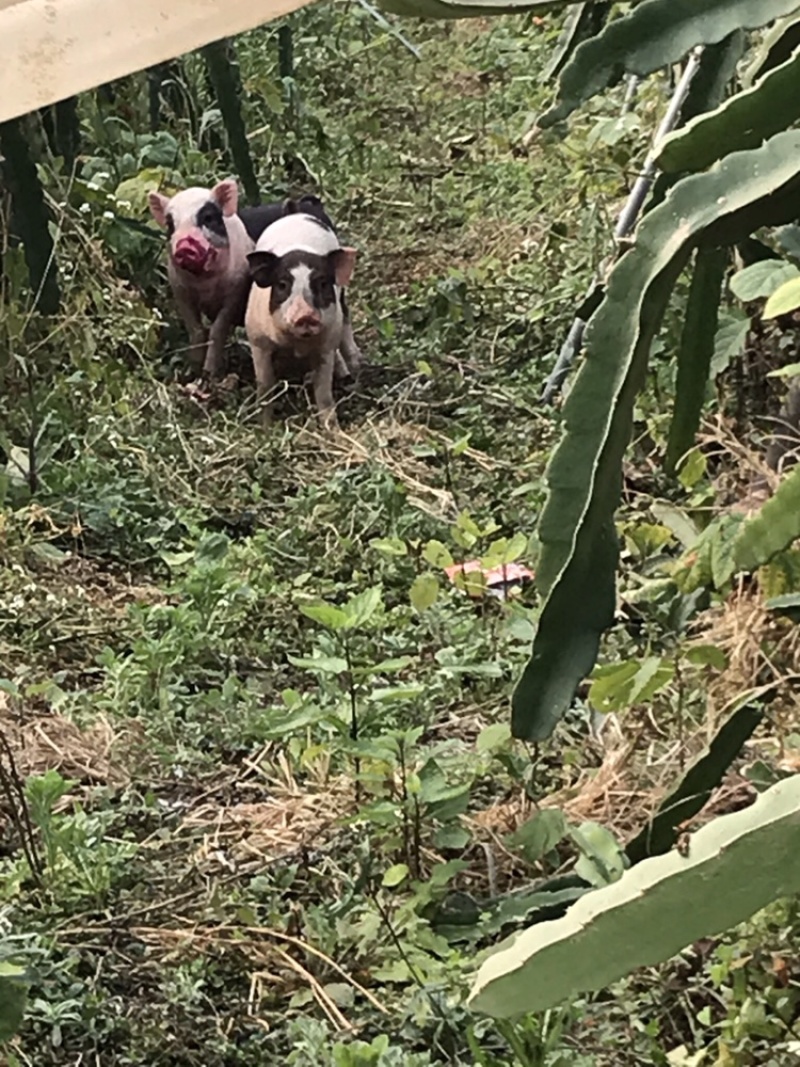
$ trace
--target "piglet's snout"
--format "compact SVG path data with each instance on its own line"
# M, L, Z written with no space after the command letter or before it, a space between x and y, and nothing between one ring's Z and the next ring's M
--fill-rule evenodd
M216 255L212 246L206 241L194 236L185 236L175 241L173 249L173 257L177 266L182 269L194 274L202 274L210 268Z
M319 312L301 298L293 302L287 310L286 317L287 324L292 332L301 337L313 336L319 333L322 327L322 321Z

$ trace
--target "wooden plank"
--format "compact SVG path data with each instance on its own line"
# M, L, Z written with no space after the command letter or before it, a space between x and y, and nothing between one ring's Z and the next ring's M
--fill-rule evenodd
M310 0L0 0L0 39L3 53L0 62L0 121L4 121L145 68L175 58L215 40L249 30L306 5Z

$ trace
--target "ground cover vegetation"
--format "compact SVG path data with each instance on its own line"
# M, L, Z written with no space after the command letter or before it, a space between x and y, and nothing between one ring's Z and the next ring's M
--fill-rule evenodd
M325 3L0 128L3 161L0 350L0 970L2 1054L9 1065L389 1065L783 1067L799 1053L796 829L797 714L798 492L791 454L798 265L795 35L790 4L721 4L712 31L678 10L649 37L631 20L665 5L652 0L447 23L379 15L367 4ZM166 289L163 236L147 217L148 191L214 183L232 172L250 201L317 191L360 255L349 301L367 363L353 390L340 392L340 434L319 432L299 385L288 386L269 436L259 429L243 337L230 345L230 374L212 391L185 378L185 336ZM659 176L636 235L619 259L613 224L637 177L689 47L706 45L678 130L658 147ZM557 352L598 276L605 282L565 405L539 403ZM537 577L503 600L453 563L525 563ZM519 955L492 977L492 949L526 926L544 941ZM624 892L642 871L652 872L640 920ZM595 927L573 919L597 900Z

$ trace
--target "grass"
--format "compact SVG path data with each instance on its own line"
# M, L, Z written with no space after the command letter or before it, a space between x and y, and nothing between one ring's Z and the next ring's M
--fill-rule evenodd
M623 738L592 739L583 700L546 748L527 751L509 740L508 698L529 652L538 602L530 587L508 602L472 598L447 580L441 564L486 553L502 537L522 536L521 558L534 566L545 462L558 431L558 413L536 407L543 380L585 287L608 250L612 216L635 171L635 127L614 145L592 142L594 122L615 115L614 97L597 105L562 138L522 139L547 94L537 79L559 30L514 17L449 26L408 23L402 31L423 50L420 62L357 7L327 4L291 17L297 66L288 89L279 82L274 26L237 41L251 142L265 196L316 186L360 252L352 302L357 336L370 361L355 393L341 400L342 435L330 441L308 423L306 398L291 390L269 439L254 426L246 365L208 405L174 380L185 343L163 284L163 245L131 224L155 178L200 184L227 174L217 118L208 103L201 148L181 113L156 138L146 132L140 80L121 87L114 105L81 101L87 151L79 181L48 162L48 192L58 209L64 312L56 324L7 314L4 408L8 465L0 523L0 658L5 676L0 719L36 832L10 822L20 803L6 777L2 951L24 954L35 976L28 1013L8 1063L230 1067L268 1063L362 1065L450 1063L580 1065L676 1064L720 1038L718 1065L790 1063L796 994L793 911L782 905L728 938L693 946L680 959L550 1015L504 1027L470 1016L462 1004L479 951L515 925L492 912L492 901L570 866L575 851L567 838L542 851L510 836L542 807L609 826L622 841L635 832L706 738L707 665L693 668L626 713ZM735 623L755 608L745 600L711 610L730 669L713 675L721 704L759 668L759 631ZM641 437L634 457L644 489L628 492L626 580L653 551L638 534L657 489ZM610 635L607 659L683 654L648 622ZM787 697L781 729L763 731L754 753L771 765L793 751L794 704ZM754 788L738 766L715 797L713 812L751 802ZM20 259L6 254L6 308L22 307ZM208 102L197 57L185 59L187 92ZM636 114L650 130L664 101L646 90ZM795 644L778 623L779 675L792 667ZM32 493L21 450L33 436L39 477ZM659 420L658 400L639 420L649 431ZM475 926L477 908L495 915L493 926Z

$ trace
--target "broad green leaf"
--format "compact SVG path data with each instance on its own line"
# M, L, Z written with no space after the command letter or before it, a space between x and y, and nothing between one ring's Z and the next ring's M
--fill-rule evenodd
M617 262L609 277L604 299L587 326L584 359L563 409L564 432L547 468L548 496L539 524L540 555L536 582L545 597L531 656L513 695L512 728L515 738L545 740L569 706L579 683L593 668L602 634L613 622L616 598L615 575L618 553L614 516L621 493L623 455L630 439L634 403L645 378L649 351L674 285L695 243L732 244L759 226L783 223L795 216L800 198L800 131L788 131L773 138L759 149L733 154L708 173L693 175L676 183L669 196L643 219L631 249Z
M718 323L719 300L728 259L728 250L723 248L697 249L679 348L674 406L664 463L667 473L674 474L683 455L694 445L706 397Z
M800 276L795 276L780 286L768 299L762 314L763 319L771 319L794 311L800 308Z
M711 666L718 670L724 670L727 665L727 658L722 650L714 645L707 644L705 645L695 645L689 648L686 653L686 659L690 662L696 665L707 666Z
M477 752L482 753L491 752L506 745L511 740L511 735L510 726L505 722L495 723L483 728L476 738L475 746Z
M772 902L800 891L800 776L794 776L765 791L749 808L714 819L691 837L687 856L675 850L637 863L616 882L580 897L563 918L534 926L509 938L482 964L468 1000L469 1008L503 1019L575 1001L580 994L604 989L637 969L659 965L699 938L713 937L732 928Z
M300 605L300 612L310 619L334 631L342 630L347 625L348 617L344 610L333 605L325 603Z
M412 584L409 595L411 604L417 612L422 612L433 605L439 597L439 583L436 577L430 571L418 575Z
M149 168L141 170L138 174L122 181L117 187L113 196L118 200L130 204L130 210L136 217L144 214L147 209L149 193L154 189L159 189L166 176L163 168Z
M618 664L608 665L595 670L594 677L588 696L588 701L593 708L602 713L618 711L640 703L647 703L657 692L671 681L675 673L670 663L657 657L649 657L641 661L631 660Z
M515 830L505 841L510 847L520 849L529 863L535 863L543 856L548 854L567 834L569 830L568 822L562 811L555 808L543 808Z
M707 457L700 448L692 448L681 460L678 476L679 483L686 489L693 489L705 474L707 470Z
M744 303L772 296L785 282L798 279L800 272L794 265L781 260L767 259L750 265L739 271L730 278L729 286L734 295Z
M370 546L376 550L388 556L406 556L408 550L405 542L398 538L377 538L370 541Z
M800 266L800 226L794 225L788 225L777 228L774 232L774 239L778 250L783 254L793 261L796 265Z
M453 558L450 552L443 543L437 540L430 540L425 546L422 553L422 558L432 566L444 569L453 565Z
M765 503L757 514L743 524L733 545L733 556L737 569L752 573L800 537L800 466L796 466L784 477L772 498Z
M797 0L642 0L627 14L608 23L601 33L580 45L561 73L556 104L538 122L543 128L564 120L577 108L627 73L644 77L668 65L677 63L697 44L717 44L738 29L755 29L795 10Z
M375 586L363 591L351 598L344 608L346 619L345 629L355 629L366 624L376 613L382 602L382 586Z
M305 669L324 673L339 674L347 671L347 663L344 658L332 656L298 657L287 654L287 658L292 665Z
M725 721L702 756L693 764L677 787L663 800L654 816L626 848L626 854L632 864L638 863L647 857L662 854L674 846L679 835L678 827L699 813L721 783L730 767L763 718L763 711L751 704L744 704ZM723 668L726 661L722 656Z
M731 152L756 147L772 135L787 128L800 118L800 51L796 51L789 60L766 75L753 87L731 97L713 112L699 115L680 129L665 137L658 150L655 163L666 173L702 170Z
M562 888L549 889L541 885L529 892L516 893L500 900L495 911L484 919L481 925L481 933L486 937L499 933L510 924L516 925L523 923L527 926L561 917L571 904L591 888L573 875L577 885L566 885Z
M719 327L716 334L714 344L714 352L710 369L710 376L713 380L720 374L727 370L731 362L743 353L750 327L750 317L746 315L742 309L736 308L720 309L719 316Z
M625 859L623 851L613 834L606 828L594 822L587 821L570 831L570 835L582 854L575 866L575 872L593 886L601 886L619 880L625 868Z
M671 530L673 534L684 548L688 548L696 542L699 531L693 520L683 510L672 504L661 501L655 501L650 507L651 512L658 521Z
M629 689L638 669L638 664L633 661L606 665L595 669L593 679L588 695L588 701L591 707L598 711L606 713L626 706Z
M406 864L399 863L392 866L385 872L382 881L382 885L386 888L393 888L401 884L408 876L410 872Z

